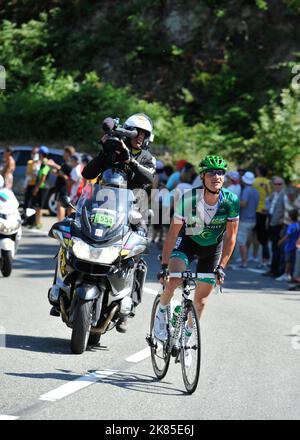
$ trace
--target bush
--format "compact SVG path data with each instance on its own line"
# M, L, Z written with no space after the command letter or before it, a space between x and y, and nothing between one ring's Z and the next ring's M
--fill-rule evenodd
M273 174L277 174L282 176L288 180L296 178L297 166L299 167L300 145L300 90L284 89L281 94L279 102L273 99L270 103L262 108L259 113L259 122L252 125L256 134L250 139L245 141L240 151L236 151L234 155L237 160L242 160L253 167L258 163L267 165Z

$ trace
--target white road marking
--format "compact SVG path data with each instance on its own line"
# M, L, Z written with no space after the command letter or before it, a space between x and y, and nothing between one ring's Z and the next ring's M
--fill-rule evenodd
M65 384L41 396L40 396L39 400L47 401L51 401L53 402L59 400L76 392L86 387L102 380L103 379L116 373L116 371L108 370L103 370L101 371L96 371L92 373L83 376Z
M146 347L146 348L132 355L127 358L126 359L127 362L136 363L140 362L148 357L150 357L151 354L150 347Z
M0 420L17 420L19 417L7 415L0 415Z

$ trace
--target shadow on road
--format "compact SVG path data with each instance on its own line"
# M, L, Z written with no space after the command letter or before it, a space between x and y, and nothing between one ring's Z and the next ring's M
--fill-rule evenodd
M20 335L6 334L5 341L5 348L16 349L43 353L56 354L71 355L70 345L70 341L67 339L48 337L30 336L24 335Z
M173 387L169 382L161 381L152 376L142 374L133 372L123 371L119 371L112 375L99 379L98 385L107 384L129 390L149 394L170 395L179 396L187 393L183 390ZM16 377L34 379L55 379L69 382L81 378L82 376L73 373L69 370L55 370L59 372L47 373L5 373L6 375ZM87 372L90 373L95 373L95 370Z
M148 394L171 395L177 396L186 394L186 391L171 386L170 382L160 381L155 377L138 373L125 371L118 371L118 372L110 376L101 379L101 384L107 384L130 390Z

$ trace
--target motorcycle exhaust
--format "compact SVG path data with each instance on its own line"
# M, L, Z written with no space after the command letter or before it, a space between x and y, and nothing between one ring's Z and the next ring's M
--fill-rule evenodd
M110 312L109 316L106 319L103 324L99 327L92 327L90 331L92 333L100 334L104 334L112 319L119 307L118 305L115 305Z

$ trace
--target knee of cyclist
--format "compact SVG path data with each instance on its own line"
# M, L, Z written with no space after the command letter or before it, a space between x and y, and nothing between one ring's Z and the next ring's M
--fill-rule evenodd
M194 300L196 307L203 308L204 308L206 304L208 299L207 297L203 298L198 298L196 296Z
M168 290L172 290L174 293L174 290L182 284L182 281L180 279L174 278L170 278L168 282L166 287L167 287Z

